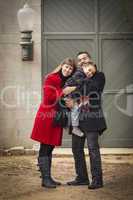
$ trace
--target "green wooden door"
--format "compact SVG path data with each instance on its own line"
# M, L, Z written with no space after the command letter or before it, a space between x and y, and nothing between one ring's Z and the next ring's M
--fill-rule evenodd
M101 138L100 141L101 145L105 147L133 147L133 69L133 15L132 13L133 5L132 1L128 0L67 0L43 0L42 3L42 77L56 67L65 57L75 57L77 52L87 50L92 56L93 60L97 63L99 70L105 71L106 79L106 85L103 97L104 102L103 106L107 122L108 129ZM63 140L63 146L67 147L71 146L71 137L65 132Z

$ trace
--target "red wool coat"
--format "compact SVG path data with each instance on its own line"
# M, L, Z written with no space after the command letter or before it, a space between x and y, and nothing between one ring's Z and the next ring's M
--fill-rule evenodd
M57 73L52 74L48 75L44 83L43 88L43 99L41 104L36 115L34 124L31 136L31 139L35 140L41 143L53 145L58 146L60 146L62 141L62 136L63 130L60 126L56 127L53 125L53 119L57 110L56 104L58 99L63 95L61 85L62 81L59 74Z

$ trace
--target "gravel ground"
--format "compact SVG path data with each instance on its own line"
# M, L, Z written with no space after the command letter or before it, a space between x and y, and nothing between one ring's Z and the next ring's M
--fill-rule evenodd
M133 200L133 156L102 156L103 164L104 184L104 188L99 189L94 191L88 190L87 186L67 186L66 182L74 178L75 174L74 170L73 157L54 157L53 162L52 173L55 179L62 182L62 186L60 186L55 189L47 189L40 186L40 182L39 173L36 166L36 156L8 156L4 157L0 157L0 200L70 200L74 199L79 200Z

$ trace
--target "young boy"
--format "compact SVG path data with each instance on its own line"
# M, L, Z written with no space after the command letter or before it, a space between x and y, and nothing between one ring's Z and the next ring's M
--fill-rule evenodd
M85 87L87 80L88 80L96 73L97 69L96 65L92 62L89 62L81 67L77 68L76 72L74 73L72 77L69 78L66 82L64 87L71 86L76 86L76 90L70 94L65 97L66 98L70 98L74 99L74 105L72 109L71 110L71 117L72 133L78 136L82 137L85 134L78 128L79 124L79 111L81 106L84 105L89 105L89 97L85 96L84 97L85 91Z

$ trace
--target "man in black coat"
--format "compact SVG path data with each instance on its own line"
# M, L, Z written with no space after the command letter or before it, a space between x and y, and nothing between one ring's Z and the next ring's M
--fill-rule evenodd
M76 179L66 184L71 185L77 186L80 185L88 185L89 190L90 189L95 189L103 187L103 178L102 171L101 158L98 141L99 135L101 135L106 128L106 124L103 113L101 105L101 97L105 83L105 77L103 72L101 72L97 71L95 75L84 83L83 91L84 95L89 97L89 108L85 106L82 107L81 110L79 118L79 126L83 133L84 131L84 136L80 137L74 134L72 134L72 150L74 158L76 174L77 174ZM92 181L90 184L89 180L88 175L85 158L84 149L85 139L87 139L87 144L89 152L90 158L90 165L91 169ZM90 62L91 58L91 56L87 53L89 52L81 52L77 54L78 65L82 67L86 63Z

